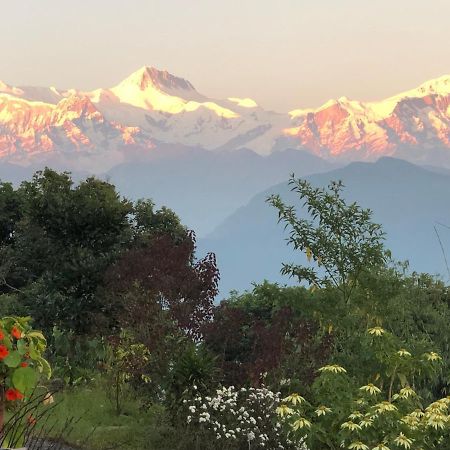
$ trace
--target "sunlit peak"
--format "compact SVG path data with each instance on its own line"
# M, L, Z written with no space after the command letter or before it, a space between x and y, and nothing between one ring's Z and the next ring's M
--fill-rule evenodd
M194 86L188 81L182 78L174 76L165 70L162 71L150 66L143 66L124 80L121 84L130 84L128 83L137 84L142 91L150 87L152 87L160 90L164 92L171 91L195 91Z

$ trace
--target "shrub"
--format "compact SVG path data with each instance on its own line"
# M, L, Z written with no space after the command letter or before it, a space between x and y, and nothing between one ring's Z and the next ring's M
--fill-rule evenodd
M396 339L380 327L372 327L367 333L371 345L363 347L378 364L370 380L363 386L359 386L345 368L337 364L330 364L319 369L320 375L314 383L310 401L295 392L284 399L277 411L279 415L288 425L288 434L293 440L295 435L298 442L305 443L310 450L334 449L340 447L356 450L386 450L394 448L415 449L442 449L448 432L450 397L444 398L434 402L425 407L422 400L414 388L414 383L426 377L432 378L438 373L441 357L432 351L415 356L403 348L394 348Z
M251 293L247 293L242 297L250 297L251 305L239 301L223 302L216 308L213 322L207 324L204 329L205 344L218 358L218 364L223 373L223 383L238 386L253 386L277 384L280 378L301 379L303 384L309 385L314 381L316 369L324 363L330 352L331 335L319 337L317 325L313 321L301 318L291 307L265 304L257 304L259 294L264 296L264 290L271 286L260 286Z
M135 381L146 383L151 380L145 371L150 359L150 353L147 347L141 343L137 343L131 333L123 329L119 336L115 336L110 339L110 342L106 366L106 372L109 386L108 395L114 406L117 416L122 412L122 399L125 388L128 383Z
M194 384L197 388L199 393L207 393L213 387L217 386L218 370L216 366L216 358L202 345L197 345L188 341L179 343L185 346L175 359L169 371L165 392L166 402L171 410L177 410L180 406L184 392L188 391Z
M97 375L98 369L104 366L106 357L106 346L103 338L99 337L94 337L88 338L84 336L77 336L71 331L66 331L53 327L52 333L49 337L49 361L51 362L54 377L71 386L81 383L85 383L90 381Z
M31 328L30 324L31 318L27 317L4 317L0 321L0 431L3 426L5 403L11 404L22 399L31 394L36 385L41 374L50 377L51 371L49 363L42 356L46 348L46 340L42 333Z
M196 386L194 386L194 398L184 399L186 425L188 429L186 435L195 436L194 440L187 443L189 449L208 449L212 448L229 449L252 449L265 448L273 450L278 449L296 449L296 445L284 438L281 422L277 418L276 412L280 402L280 394L264 388L242 388L238 390L232 386L218 389L212 396L204 396L196 392Z

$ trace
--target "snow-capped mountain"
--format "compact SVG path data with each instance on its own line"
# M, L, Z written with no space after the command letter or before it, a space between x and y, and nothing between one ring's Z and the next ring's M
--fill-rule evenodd
M143 67L115 86L87 92L74 89L60 90L53 87L16 87L0 82L0 156L3 160L26 164L33 158L44 155L75 160L88 158L88 166L94 157L100 167L108 168L122 161L131 155L146 155L163 143L215 150L232 150L246 148L263 155L288 148L306 149L322 157L371 160L386 155L396 155L414 161L423 161L432 164L438 151L441 164L450 166L450 76L445 76L425 83L417 88L379 102L359 102L342 97L337 100L331 100L316 110L295 110L288 113L277 113L264 110L253 99L232 97L222 100L211 99L198 92L190 82L150 67Z
M417 88L378 102L362 102L350 100L345 97L330 101L315 111L293 110L290 114L295 126L283 131L298 140L301 145L323 156L338 156L347 155L367 159L371 159L384 155L395 155L402 148L420 148L426 157L427 149L445 148L450 150L450 75L426 82Z

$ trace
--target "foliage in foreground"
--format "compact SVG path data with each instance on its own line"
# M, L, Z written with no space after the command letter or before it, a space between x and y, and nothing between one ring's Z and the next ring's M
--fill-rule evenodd
M52 415L52 423L54 422L54 437L58 437L60 429L64 427L67 422L74 418L75 422L70 434L66 438L70 446L91 450L99 450L118 449L122 450L175 449L179 439L170 423L170 418L162 406L158 405L146 406L143 394L128 387L123 397L121 414L117 415L115 408L108 394L109 384L107 379L100 378L88 385L81 385L66 389L54 395L56 406Z
M0 183L0 310L6 315L32 312L38 324L45 327L49 340L48 357L54 365L55 383L64 387L57 415L61 425L69 417L80 416L72 443L81 445L86 435L96 429L89 445L93 450L121 449L190 449L307 448L314 450L345 448L351 450L444 449L450 423L448 391L450 367L450 298L448 286L426 274L409 274L407 264L394 264L383 244L384 235L381 226L372 222L371 212L343 199L342 183L332 183L328 189L318 189L301 180L290 180L304 207L297 211L275 196L270 199L290 233L289 240L304 262L285 265L283 271L309 286L283 287L266 282L243 294L232 293L226 302L213 306L219 274L213 254L197 261L195 254L195 236L185 229L170 209L155 210L152 201L129 202L118 195L111 184L91 178L75 186L69 175L46 170L17 189ZM15 355L23 350L21 341L29 330L24 326L21 338L7 346L12 324L6 324L5 348ZM5 355L5 384L12 379L17 357ZM37 361L30 361L33 368L41 366Z
M440 370L441 358L437 353L431 351L415 356L405 349L398 346L399 341L379 326L367 330L367 340L361 344L367 353L371 353L378 363L375 372L365 385L359 386L343 366L330 364L319 369L320 375L315 381L308 399L297 393L291 393L278 409L279 415L287 420L291 426L290 435L305 443L310 450L342 447L359 450L396 448L431 449L443 449L448 436L450 419L449 411L450 397L442 398L427 405L413 387L418 380L432 378Z
M222 449L235 448L257 449L261 448L274 449L297 449L296 445L286 437L276 413L280 403L280 395L264 387L258 388L244 388L236 389L232 386L217 389L213 394L203 396L197 391L197 387L193 385L192 397L183 401L185 411L187 428L187 436L193 436L186 448L198 450L205 450L213 447Z
M51 374L51 367L43 355L46 349L46 340L41 332L33 329L30 324L31 317L5 317L0 320L0 432L3 431L5 407L13 408L16 401L20 401L31 395L40 379L48 379Z

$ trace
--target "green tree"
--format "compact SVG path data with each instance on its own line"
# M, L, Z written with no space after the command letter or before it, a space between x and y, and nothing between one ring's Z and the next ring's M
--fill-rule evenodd
M48 330L55 325L62 329L72 330L77 334L87 333L95 324L95 315L101 312L101 305L96 301L95 293L106 269L114 260L123 247L130 239L131 233L129 219L133 204L120 198L111 184L90 177L76 186L68 173L59 174L48 169L37 173L30 182L24 182L19 189L23 202L23 216L16 229L12 256L14 276L20 281L21 299L33 316L41 326Z
M120 196L112 184L92 177L75 184L69 173L58 173L49 169L35 173L31 181L23 182L16 191L10 184L0 184L0 254L2 258L0 269L0 289L6 294L15 294L19 302L41 327L48 331L55 327L81 335L99 331L98 325L109 321L99 319L110 314L98 291L104 282L105 271L129 248L146 245L160 234L167 234L179 239L187 233L176 215L167 208L156 209L151 200L140 200L134 204Z
M19 194L10 183L4 183L0 182L0 245L9 243L13 238L13 232L15 228L15 224L18 222L22 214L21 209L20 195Z
M349 302L354 288L363 272L384 265L387 254L383 246L384 234L380 225L372 222L372 212L368 209L364 209L355 203L347 204L342 195L343 185L341 181L331 183L327 189L313 187L307 180L295 179L293 175L289 183L298 195L303 204L302 212L306 214L306 218L299 218L295 207L286 205L278 194L269 197L268 202L278 209L279 219L290 231L288 241L294 248L305 252L310 266L283 264L282 273L297 277L300 282L305 281L315 288L334 286L341 294L345 301Z
M20 196L10 183L0 183L0 293L14 290L13 281L8 278L11 268L11 255L10 246L14 239L14 231L18 222L22 215Z

